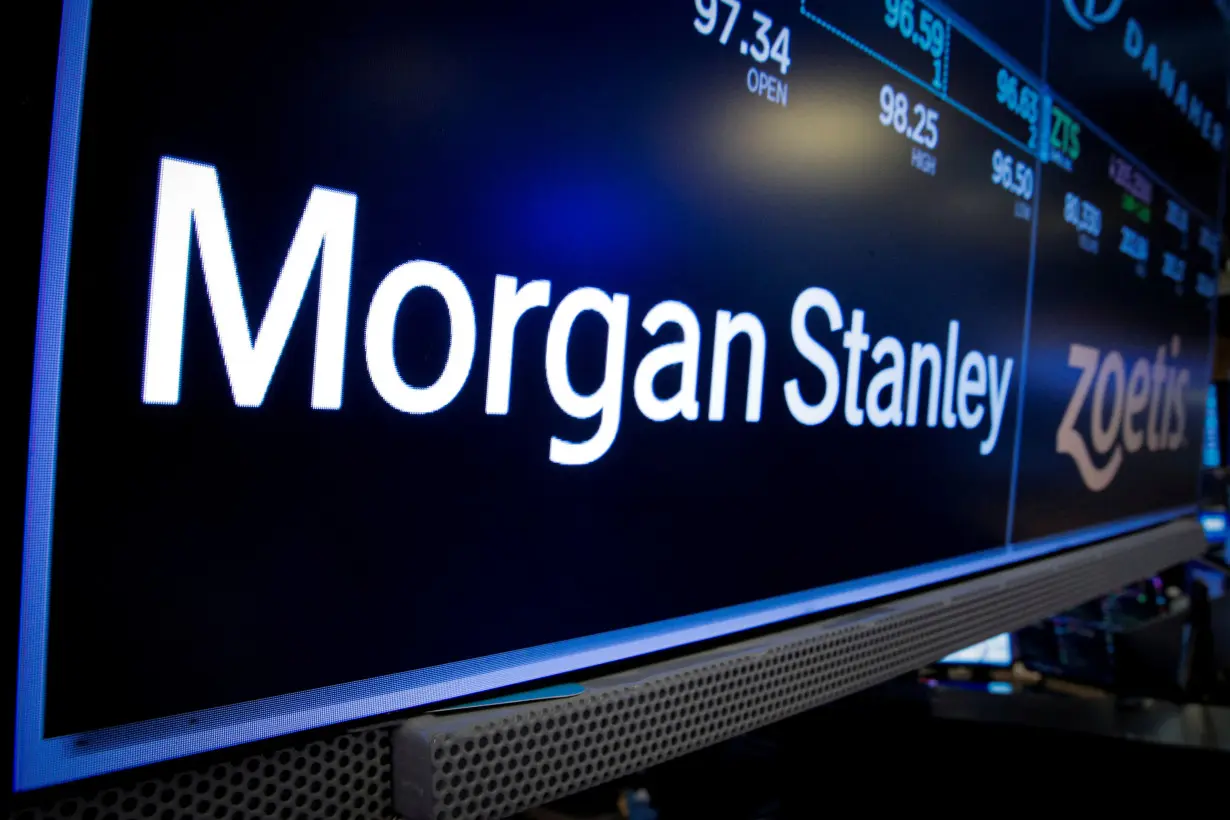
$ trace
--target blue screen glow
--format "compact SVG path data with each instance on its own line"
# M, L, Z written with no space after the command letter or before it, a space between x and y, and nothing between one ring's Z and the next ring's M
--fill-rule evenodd
M1221 461L1218 407L1215 385L1210 385L1207 396L1206 407L1206 417L1204 429L1203 454L1203 463L1206 468L1214 468L1220 466Z

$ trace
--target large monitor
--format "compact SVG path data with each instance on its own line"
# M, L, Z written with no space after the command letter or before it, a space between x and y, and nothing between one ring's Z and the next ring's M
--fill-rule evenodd
M1194 513L1209 374L1227 117L1223 18L1212 2L931 2L927 0L647 0L610 6L582 3L216 2L157 6L65 0L59 49L37 309L22 568L14 788L27 790L345 722L359 722L672 650L956 580Z

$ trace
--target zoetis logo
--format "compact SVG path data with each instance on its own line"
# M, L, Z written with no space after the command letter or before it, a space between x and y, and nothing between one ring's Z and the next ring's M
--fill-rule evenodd
M1099 349L1079 344L1071 344L1067 364L1082 371L1059 427L1056 440L1056 452L1071 456L1085 485L1095 493L1106 489L1115 478L1127 454L1137 453L1143 448L1153 452L1178 450L1186 445L1184 392L1190 383L1190 371L1172 366L1167 360L1167 345L1160 346L1153 361L1141 356L1128 372L1123 354L1112 350L1104 354ZM1089 434L1088 442L1077 429L1078 422L1088 402ZM1169 354L1172 359L1180 354L1180 339L1176 334L1169 344ZM1103 464L1095 464L1094 453Z

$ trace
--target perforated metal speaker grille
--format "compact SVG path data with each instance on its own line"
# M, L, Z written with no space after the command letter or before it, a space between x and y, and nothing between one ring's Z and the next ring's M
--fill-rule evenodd
M565 701L413 718L394 734L394 795L396 808L412 820L464 820L503 817L607 781L853 693L919 667L984 638L1031 623L1195 555L1204 549L1198 525L1182 522L1097 547L896 602L867 611L586 683L588 692Z
M49 817L70 820L180 820L191 818L218 820L254 820L261 817L282 820L383 820L396 817L391 806L390 781L390 741L388 729L370 729L206 767L191 768L165 777L145 779L126 786L91 791L14 811L15 820L42 820Z
M755 728L891 678L993 634L1022 626L1199 554L1205 544L1198 524L1181 522L1061 556L844 617L587 682L587 694L558 703L416 718L402 724L391 744L389 729L352 731L207 766L194 763L155 777L134 770L131 781L101 788L87 780L44 800L26 795L10 816L22 820L133 820L191 818L224 820L345 818L379 820L394 817L392 785L399 809L411 818L438 820L505 816Z

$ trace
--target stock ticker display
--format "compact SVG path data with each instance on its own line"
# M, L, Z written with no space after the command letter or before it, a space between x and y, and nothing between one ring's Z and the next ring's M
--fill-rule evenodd
M30 657L46 658L31 703L41 738L90 737L102 729L263 699L251 710L294 711L278 697L658 623L989 551L1009 551L1072 531L1194 507L1208 378L1227 134L1226 23L1213 3L1082 0L1016 2L686 0L601 7L583 3L348 3L132 7L100 3L90 14L71 222L57 222L70 245L62 336L45 321L38 332L63 344L51 417L36 390L35 429L54 432L30 468L48 472L45 544L27 529L27 595L46 595ZM64 779L69 764L28 778ZM52 557L34 576L30 554Z

